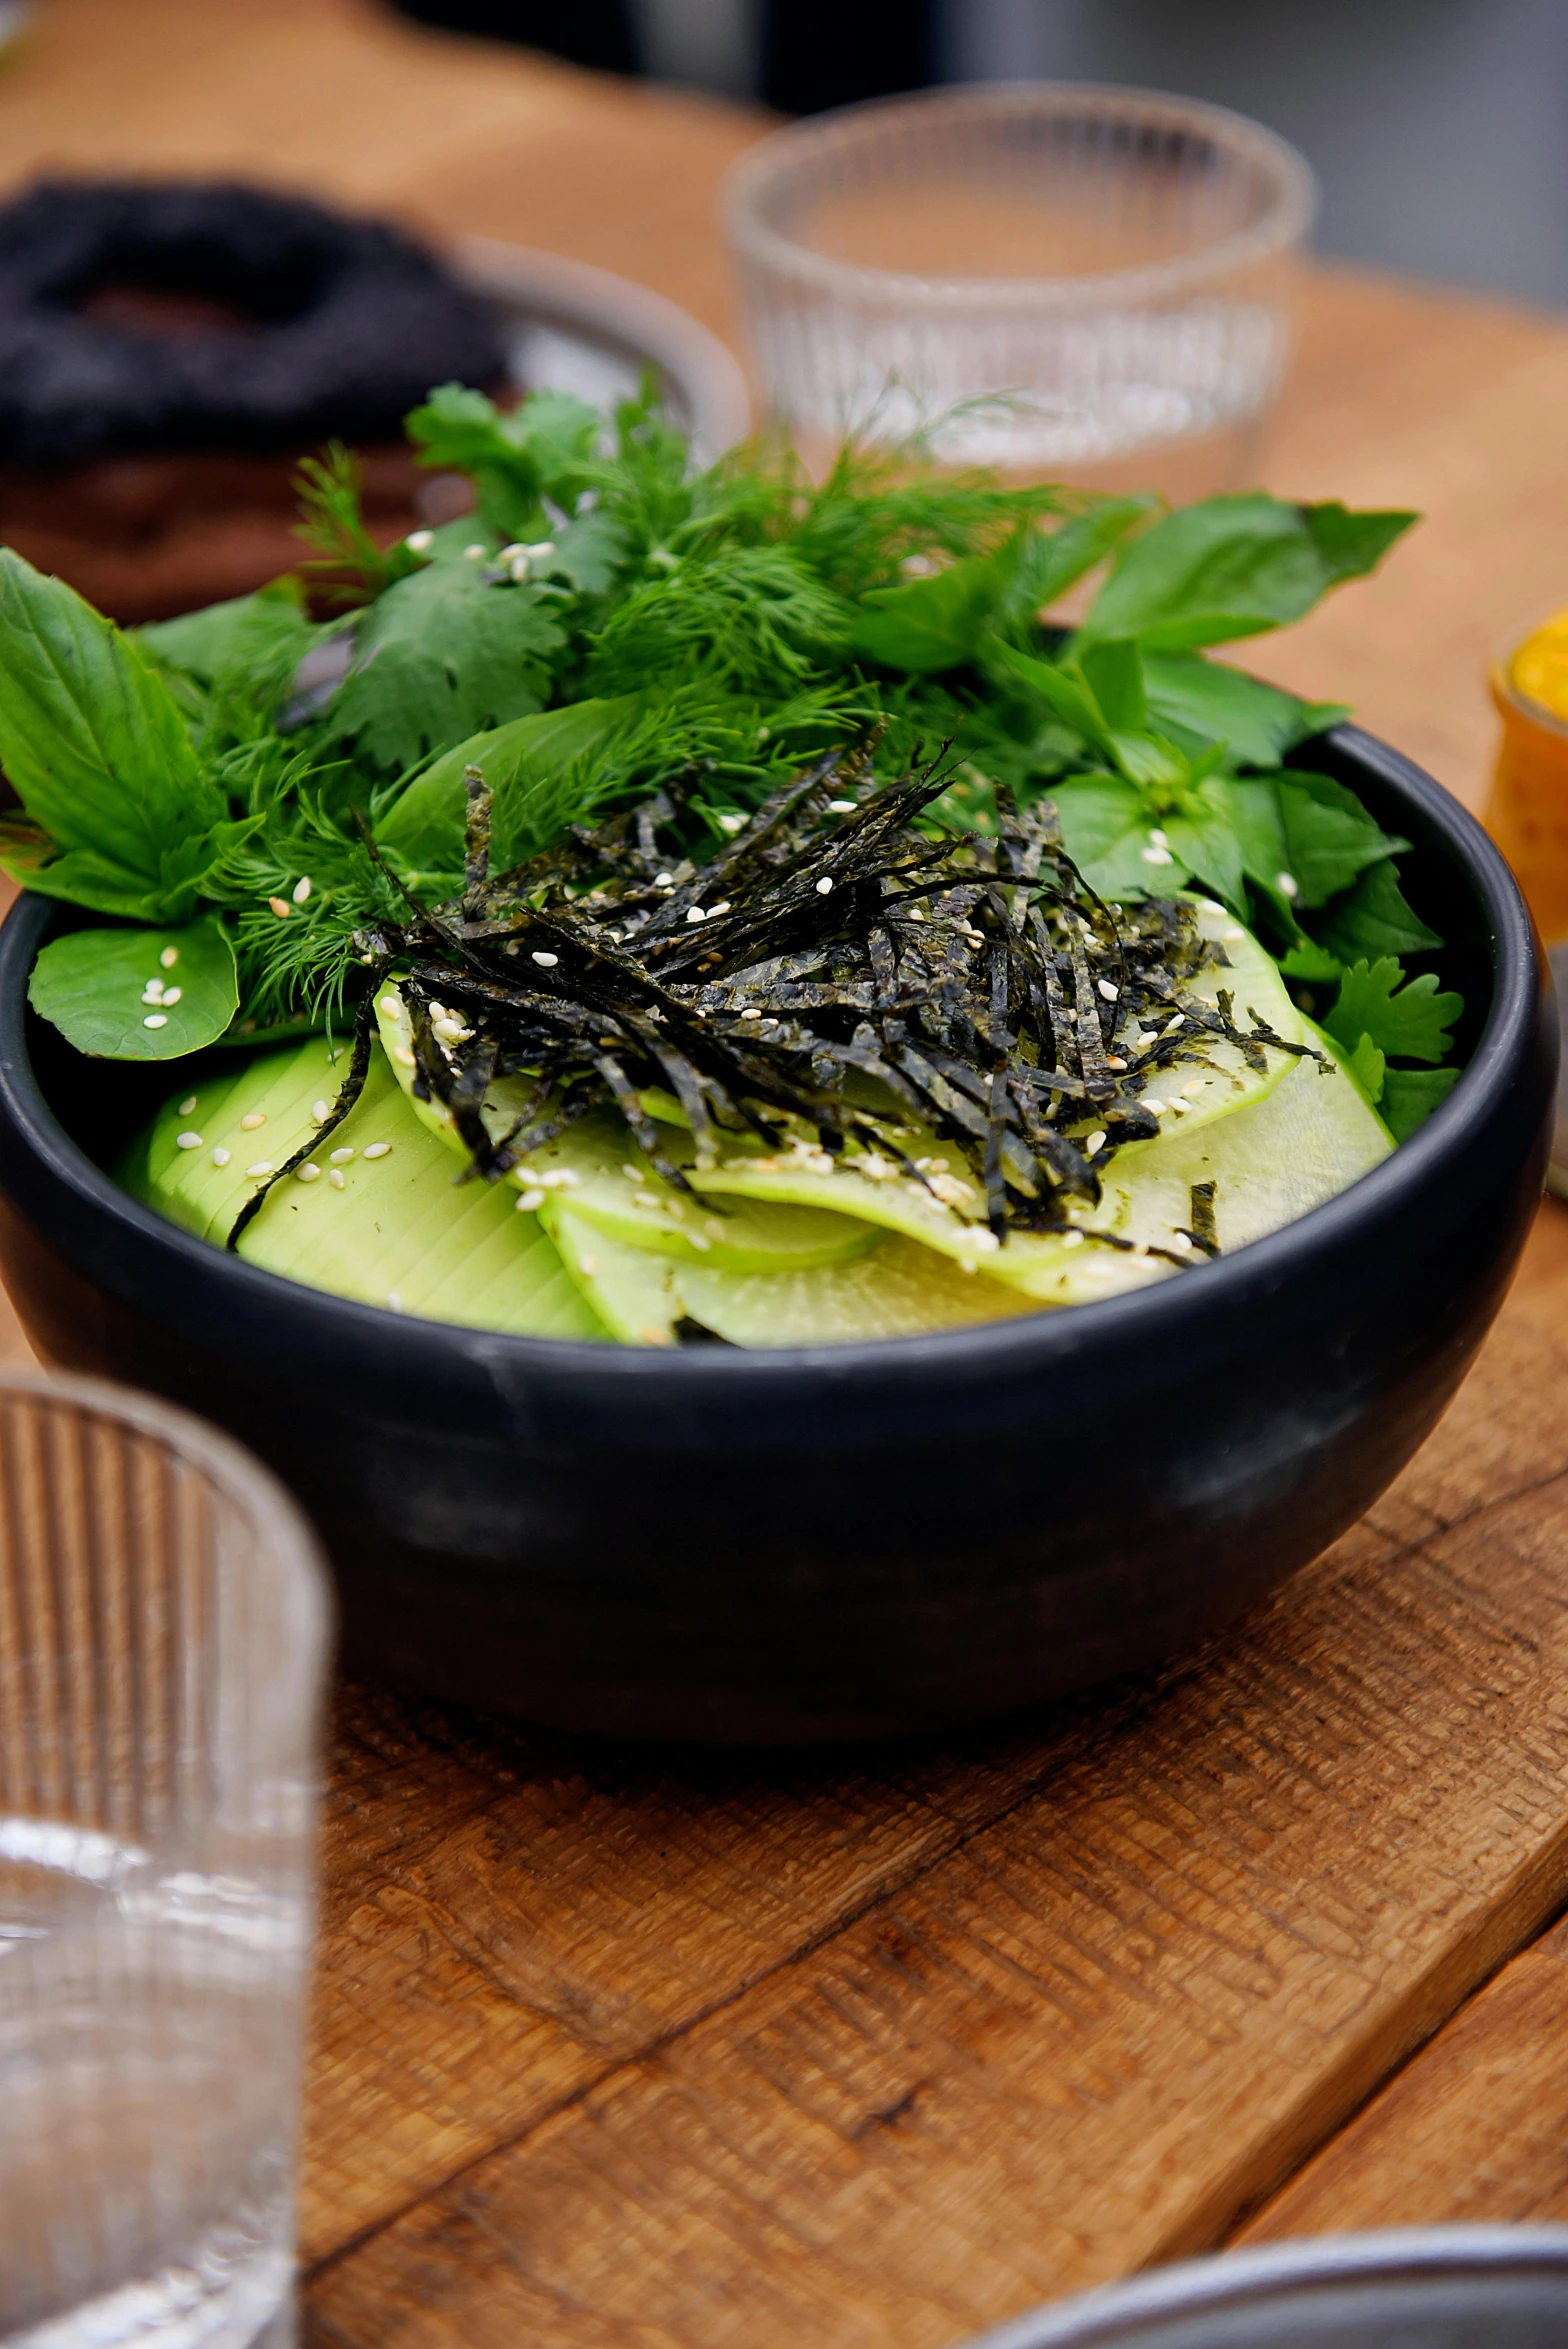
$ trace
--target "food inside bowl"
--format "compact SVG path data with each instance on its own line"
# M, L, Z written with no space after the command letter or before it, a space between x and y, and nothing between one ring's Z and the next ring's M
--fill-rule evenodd
M30 999L83 1052L148 1063L149 1119L118 1174L161 1214L275 1272L399 1311L541 1337L764 1346L892 1336L1071 1305L1181 1276L1307 1212L1376 1166L1445 1095L1458 996L1439 987L1440 940L1403 896L1397 839L1347 789L1289 754L1337 716L1207 659L1204 648L1279 626L1376 561L1411 518L1232 496L1183 509L1025 488L849 450L820 485L764 447L700 473L649 401L606 419L555 393L504 413L452 386L409 419L420 461L473 478L478 515L380 550L363 526L351 463L331 453L304 484L315 563L257 595L127 637L10 552L0 555L0 754L25 810L9 827L9 869L97 918L44 946ZM1103 583L1072 633L1043 631L1037 615L1098 569Z

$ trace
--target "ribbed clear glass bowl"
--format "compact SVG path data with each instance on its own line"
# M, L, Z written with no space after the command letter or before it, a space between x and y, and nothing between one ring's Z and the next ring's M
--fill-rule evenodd
M1316 185L1305 161L1273 133L1227 110L1155 93L1087 85L1025 83L952 89L847 109L775 132L742 157L726 188L724 217L741 276L758 375L770 410L811 460L847 435L889 443L922 434L938 459L992 464L1032 478L1151 483L1176 495L1241 484L1256 468L1259 435L1288 362L1295 263L1315 211Z

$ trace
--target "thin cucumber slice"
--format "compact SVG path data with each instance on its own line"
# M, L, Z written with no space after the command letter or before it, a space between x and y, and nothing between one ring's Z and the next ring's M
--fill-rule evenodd
M892 1237L873 1252L850 1261L765 1273L738 1272L674 1259L620 1242L581 1216L576 1204L557 1193L542 1210L564 1260L604 1323L625 1342L655 1347L675 1343L678 1323L688 1320L738 1346L833 1344L900 1336L990 1321L1034 1310L1033 1303L911 1241Z
M1187 1254L1194 1231L1193 1187L1212 1184L1213 1239L1224 1254L1273 1232L1333 1198L1389 1156L1395 1144L1340 1059L1337 1046L1308 1024L1309 1037L1326 1055L1322 1062L1302 1058L1265 1100L1221 1123L1125 1148L1106 1171L1100 1207L1084 1222L1130 1240Z
M515 1194L478 1183L456 1184L451 1155L416 1117L379 1049L374 1050L362 1097L319 1155L317 1180L278 1183L240 1241L239 1254L265 1269L327 1291L426 1318L533 1336L603 1337L605 1332L534 1216L518 1214ZM313 1105L334 1100L344 1072L346 1048L317 1037L260 1056L197 1087L193 1109L185 1088L166 1104L120 1171L122 1181L146 1204L219 1246L263 1176L246 1170L282 1164L316 1128ZM200 1135L200 1145L180 1146L181 1135ZM260 1115L265 1122L245 1128L241 1119Z
M609 1110L589 1114L551 1143L533 1150L507 1180L524 1193L569 1191L574 1211L615 1238L663 1254L734 1270L765 1272L848 1260L880 1244L880 1230L817 1204L740 1203L705 1210L664 1183L655 1173L621 1117ZM414 1061L408 1013L394 988L384 984L377 1005L378 1026L390 1060L405 1089L411 1087ZM507 1133L533 1097L528 1086L513 1078L492 1085L480 1113L493 1136ZM462 1158L467 1155L450 1112L439 1103L418 1101L409 1094L413 1114ZM689 1169L696 1155L688 1132L672 1126L664 1137L671 1162Z

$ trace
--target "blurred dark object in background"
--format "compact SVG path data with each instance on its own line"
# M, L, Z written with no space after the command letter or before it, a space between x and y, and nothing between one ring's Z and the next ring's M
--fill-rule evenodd
M440 29L531 46L584 66L627 73L640 71L642 61L627 0L572 0L568 7L555 0L393 0L404 15Z
M430 26L528 45L583 65L705 85L736 97L752 97L780 111L800 114L924 86L938 77L935 0L575 0L568 9L554 0L393 0L403 13Z

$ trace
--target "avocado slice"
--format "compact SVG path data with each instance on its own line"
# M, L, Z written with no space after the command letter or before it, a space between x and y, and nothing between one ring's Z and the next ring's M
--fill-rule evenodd
M607 1333L533 1214L519 1214L515 1191L456 1179L451 1155L417 1118L379 1049L374 1049L362 1097L316 1158L317 1179L288 1178L277 1184L239 1242L239 1255L267 1270L337 1294L423 1317L523 1335L602 1339ZM224 1245L235 1216L263 1178L247 1169L284 1163L318 1124L313 1106L333 1103L345 1072L347 1047L316 1036L264 1054L171 1097L117 1171L133 1196L218 1246ZM332 1152L353 1152L334 1164Z

